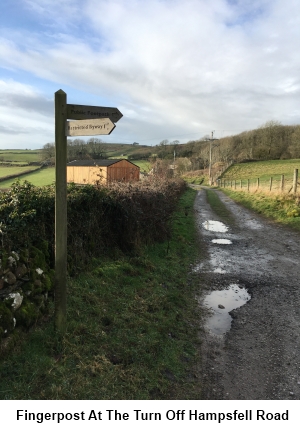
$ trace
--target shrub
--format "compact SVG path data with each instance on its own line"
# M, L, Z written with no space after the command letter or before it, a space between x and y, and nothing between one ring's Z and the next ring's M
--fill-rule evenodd
M100 256L109 250L119 249L126 253L134 250L143 244L168 239L170 231L169 221L178 199L186 184L181 180L171 180L152 178L150 180L136 183L112 183L106 187L101 185L96 187L90 185L84 186L69 185L67 198L68 208L68 263L70 273L78 271L87 265L92 257ZM54 186L36 187L26 181L21 185L19 181L13 185L12 189L0 195L0 231L3 248L9 251L34 247L42 253L48 265L54 267L54 223L55 193Z

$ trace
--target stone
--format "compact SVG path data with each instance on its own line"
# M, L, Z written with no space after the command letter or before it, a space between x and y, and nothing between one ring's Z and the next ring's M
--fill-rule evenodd
M14 285L12 284L16 283L16 276L10 271L8 272L7 272L4 278L4 281L9 285Z
M9 294L7 298L9 299L13 299L15 301L12 303L12 307L15 311L16 310L21 306L23 300L23 296L20 293L16 292L17 293L13 293Z
M25 265L26 264L21 264L23 265L18 265L18 266L15 271L15 275L17 279L23 278L28 271Z
M16 259L14 257L10 256L9 258L8 256L7 263L9 268L13 268L11 267L16 266Z
M224 307L221 303L220 305L219 303L218 308L223 309L225 309L225 305Z

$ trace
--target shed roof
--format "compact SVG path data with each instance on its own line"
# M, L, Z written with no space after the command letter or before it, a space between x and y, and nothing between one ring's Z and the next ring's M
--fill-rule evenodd
M125 161L139 168L138 166L128 160L124 159L84 159L82 160L75 160L68 163L67 166L100 166L104 167L109 166L121 161Z

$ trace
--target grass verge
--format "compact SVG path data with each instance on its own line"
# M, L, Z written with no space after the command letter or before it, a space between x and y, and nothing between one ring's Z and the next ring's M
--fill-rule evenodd
M299 195L297 196L289 194L275 194L257 193L239 192L221 188L223 192L237 202L250 209L256 211L256 212L274 220L275 221L288 226L299 231L300 231L300 199Z
M16 346L14 352L0 361L0 399L88 399L200 399L200 388L196 370L199 364L198 337L199 311L195 298L195 292L198 280L189 273L190 264L196 261L198 250L197 236L193 213L194 190L188 189L181 198L178 208L173 217L172 240L146 248L137 255L127 256L121 254L109 259L92 261L90 271L70 280L68 284L68 326L66 335L61 341L56 338L51 320L37 326L26 335L24 341Z
M233 217L231 213L220 199L215 191L210 189L206 189L206 195L207 201L211 207L211 208L225 223L230 225L233 226L235 222Z

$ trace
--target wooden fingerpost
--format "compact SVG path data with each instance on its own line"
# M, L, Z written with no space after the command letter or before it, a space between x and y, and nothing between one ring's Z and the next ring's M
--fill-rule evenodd
M293 184L293 193L296 193L297 191L298 174L298 169L294 169Z
M67 96L64 91L60 90L55 93L55 173L56 177L55 184L55 328L62 335L66 330L66 305L67 259L67 177L66 173L67 151L66 123L67 117Z

